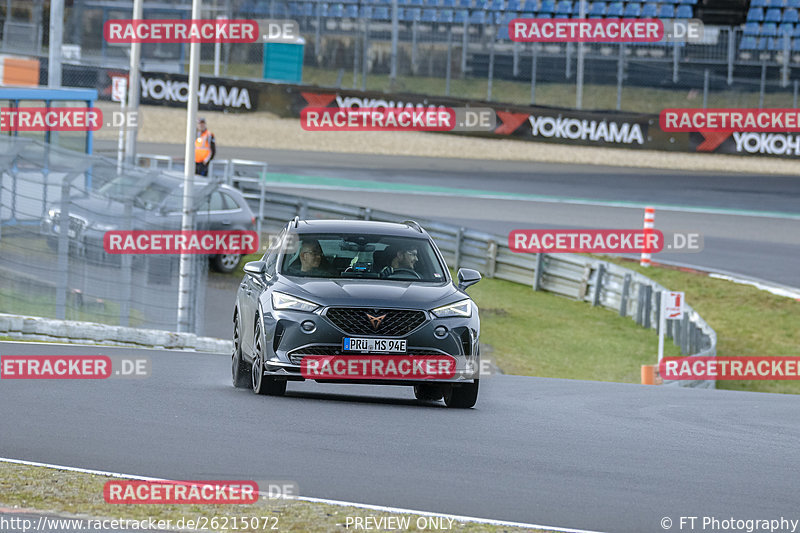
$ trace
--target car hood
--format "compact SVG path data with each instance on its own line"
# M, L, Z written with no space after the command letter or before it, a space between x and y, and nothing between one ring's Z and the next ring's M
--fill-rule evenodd
M454 302L467 297L450 282L428 283L405 281L393 281L366 279L289 279L284 276L283 283L275 288L279 291L284 290L298 297L305 298L325 306L382 307L428 309Z
M107 198L92 195L88 197L74 198L70 198L69 210L69 214L85 218L91 223L102 223L118 226L125 213L125 207L123 203ZM60 202L56 202L50 207L60 211L62 206ZM135 207L133 207L133 214L140 216L141 210Z

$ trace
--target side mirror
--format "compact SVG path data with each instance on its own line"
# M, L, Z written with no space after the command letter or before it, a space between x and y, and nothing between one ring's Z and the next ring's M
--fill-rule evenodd
M251 276L260 277L264 275L266 271L266 262L262 261L253 261L245 264L243 269L246 274Z
M470 286L475 284L481 280L482 278L481 274L477 271L472 269L464 268L460 268L457 274L458 282L458 289L463 290Z

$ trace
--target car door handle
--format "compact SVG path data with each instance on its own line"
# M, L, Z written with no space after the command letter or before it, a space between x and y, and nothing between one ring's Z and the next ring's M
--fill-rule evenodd
M232 222L228 219L226 219L221 221L221 224L226 225L230 225L231 223Z

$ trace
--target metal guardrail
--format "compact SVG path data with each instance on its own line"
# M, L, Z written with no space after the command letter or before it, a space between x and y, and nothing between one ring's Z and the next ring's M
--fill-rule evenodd
M483 276L529 285L534 289L551 292L618 312L623 317L630 317L640 326L656 330L659 322L660 294L666 288L643 275L607 261L575 254L521 254L510 251L505 237L425 219L418 219L432 237L450 265L457 269L463 267L479 270ZM369 208L275 193L267 193L261 177L267 173L268 163L242 160L213 161L225 170L212 175L223 174L225 182L240 189L259 219L259 232L276 232L283 228L286 222L298 216L302 219L352 219L400 222L409 217ZM680 348L683 355L696 356L716 356L717 334L695 310L688 305L681 320L668 320L666 334ZM698 381L673 381L664 383L692 387L715 388L715 380ZM161 161L164 156L147 156L137 153L137 160Z

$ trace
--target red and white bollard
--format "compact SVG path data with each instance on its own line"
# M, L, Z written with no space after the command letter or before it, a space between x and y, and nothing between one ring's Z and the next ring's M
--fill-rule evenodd
M647 267L651 265L651 254L650 254L652 238L654 226L655 208L649 206L645 208L644 223L645 245L644 251L641 253L640 266Z

